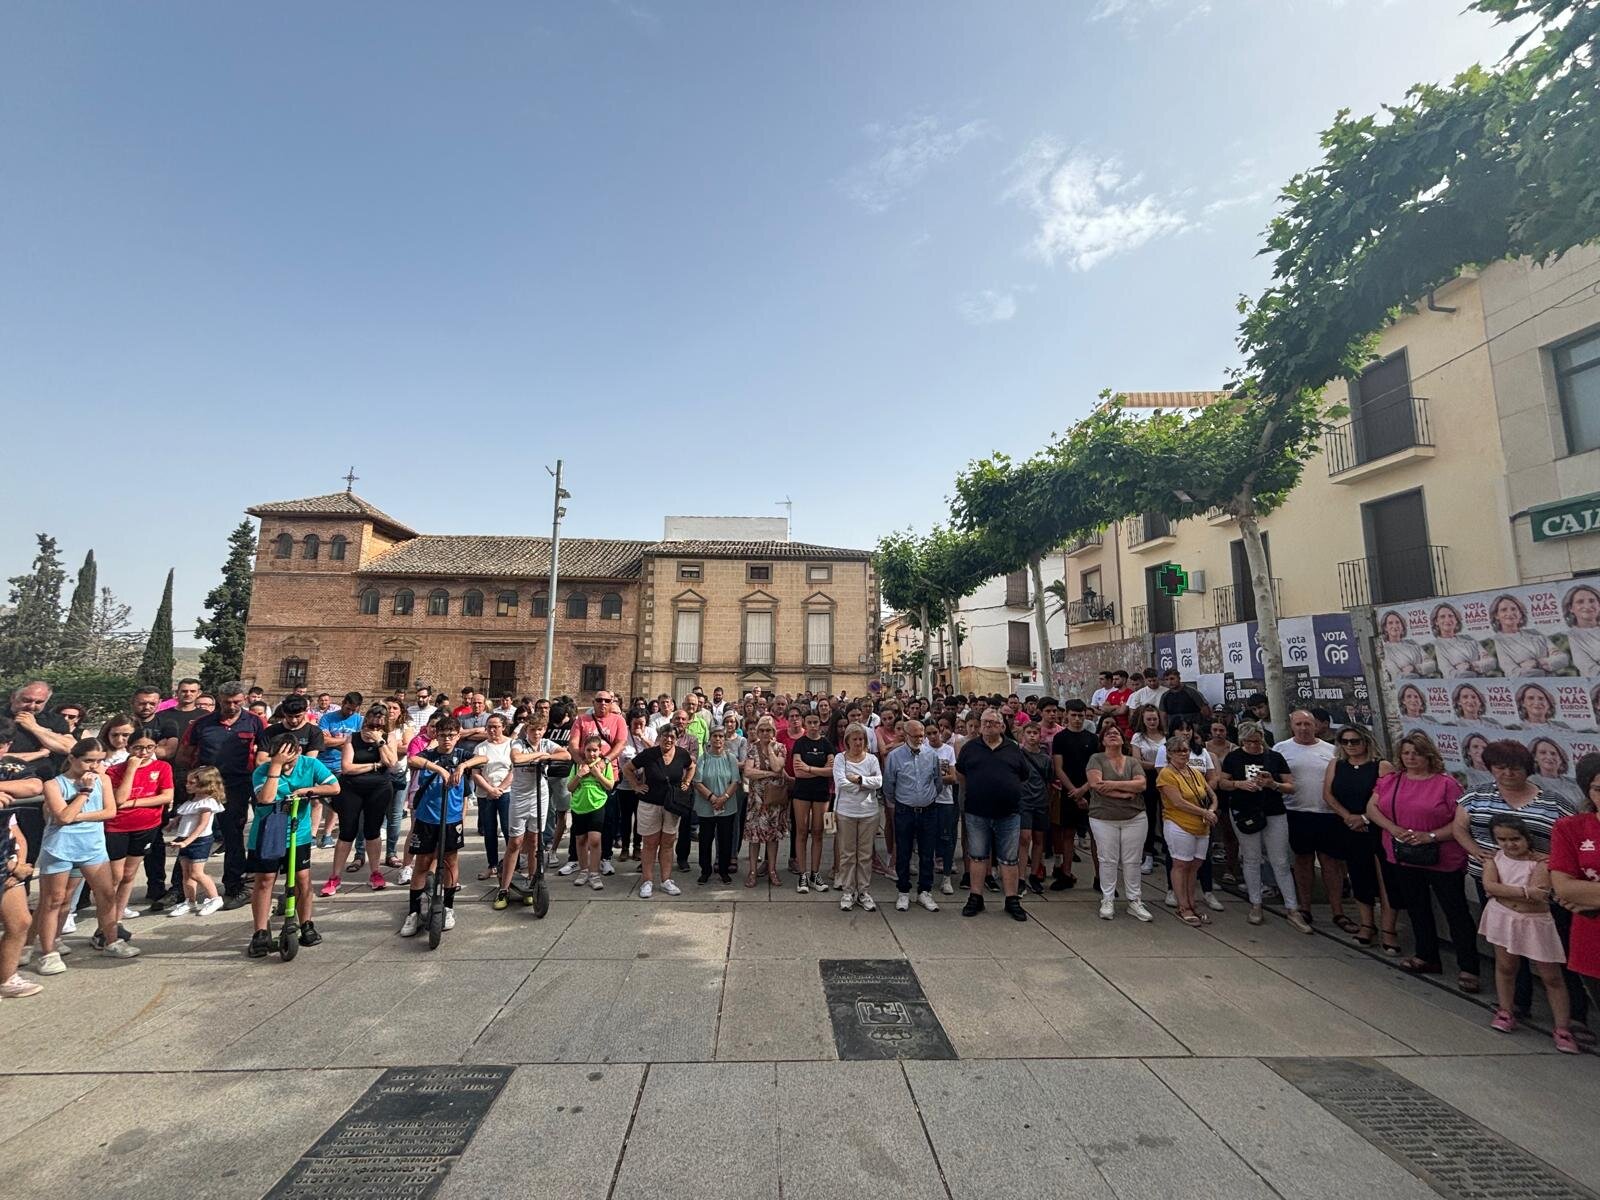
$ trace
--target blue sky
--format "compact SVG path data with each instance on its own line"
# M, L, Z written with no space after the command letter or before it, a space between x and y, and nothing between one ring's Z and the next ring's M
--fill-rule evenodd
M570 535L654 537L666 512L775 514L790 495L797 539L866 546L890 528L939 520L955 472L995 448L1023 456L1087 410L1099 390L1214 387L1234 358L1235 298L1266 280L1257 251L1278 185L1317 158L1317 135L1340 106L1368 112L1409 85L1497 59L1511 38L1453 0L1073 0L1056 3L378 3L226 5L9 4L0 49L0 395L47 456L0 535L3 574L25 570L35 529L57 535L71 569L93 545L106 582L147 621L168 565L178 567L176 625L190 627L246 504L336 490L353 462L362 495L425 532L548 533L548 462L567 460Z

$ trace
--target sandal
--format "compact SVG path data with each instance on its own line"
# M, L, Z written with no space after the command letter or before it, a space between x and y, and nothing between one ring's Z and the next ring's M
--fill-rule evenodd
M1370 925L1361 925L1354 936L1356 942L1364 947L1369 947L1373 945L1376 932L1375 926Z
M1478 976L1461 971L1458 975L1458 990L1466 994L1478 994L1481 989L1481 982Z
M1438 963L1429 963L1418 957L1414 956L1403 960L1397 964L1398 968L1407 973L1417 975L1434 975L1442 973L1442 966Z
M1193 927L1200 927L1202 923L1201 917L1192 909L1179 910L1178 916L1184 923Z
M486 868L477 874L478 881L486 881L492 879L497 878L499 872L495 869Z
M782 881L776 868L770 866L767 873L768 880L770 884L781 887Z
M395 855L388 855L385 859L385 866L392 868L399 868L404 865L402 859Z
M1355 935L1360 927L1349 917L1342 912L1332 916L1331 920L1335 926L1348 935Z
M757 873L753 868L748 875L744 885L747 888L755 888L757 880Z
M1381 931L1380 945L1384 954L1392 957L1399 956L1402 950L1396 931Z

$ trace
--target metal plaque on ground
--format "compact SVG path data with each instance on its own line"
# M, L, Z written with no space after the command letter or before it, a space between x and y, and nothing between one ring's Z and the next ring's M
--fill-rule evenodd
M1461 1112L1430 1092L1374 1061L1355 1059L1263 1059L1270 1068L1443 1196L1474 1200L1598 1200L1595 1192Z
M513 1071L511 1067L448 1067L393 1068L384 1072L343 1116L330 1127L268 1194L266 1200L421 1200L433 1195L465 1148Z
M824 960L820 962L821 975L839 1059L846 1061L880 1059L953 1059L957 1056L929 1002L910 963L904 960Z

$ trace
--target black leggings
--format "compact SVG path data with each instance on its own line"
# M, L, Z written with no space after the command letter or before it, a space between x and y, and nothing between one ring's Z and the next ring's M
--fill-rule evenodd
M332 802L338 821L338 840L346 844L356 842L358 828L368 841L384 837L389 803L393 795L393 786L387 773L381 771L358 775L343 775L339 777L340 791Z
M1412 926L1416 957L1431 965L1440 963L1440 946L1433 904L1437 902L1445 915L1460 972L1476 976L1480 969L1477 929L1469 911L1464 888L1464 871L1441 871L1384 862L1384 876L1392 902L1406 909Z
M1348 841L1345 850L1345 863L1353 897L1360 904L1372 906L1379 903L1379 859L1382 854L1381 833L1375 826L1361 832L1348 831ZM1398 905L1401 901L1391 895L1392 901Z
M618 788L612 794L608 807L615 805L616 841L623 855L630 853L636 848L642 848L642 839L635 833L635 821L638 804L638 797L636 792L630 789Z

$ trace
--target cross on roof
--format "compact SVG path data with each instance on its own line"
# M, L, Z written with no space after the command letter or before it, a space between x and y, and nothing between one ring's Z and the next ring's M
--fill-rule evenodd
M344 478L347 484L346 493L353 493L353 483L360 478L355 473L352 465Z

